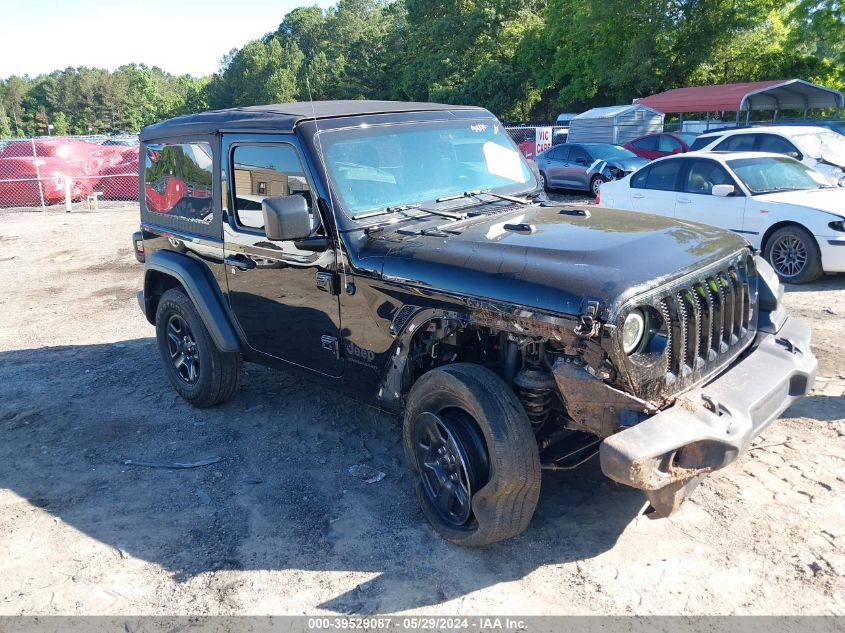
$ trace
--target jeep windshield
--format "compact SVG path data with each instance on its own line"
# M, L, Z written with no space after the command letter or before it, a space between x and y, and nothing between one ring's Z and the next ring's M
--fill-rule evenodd
M412 205L422 212L427 207L434 208L448 199L461 199L465 192L475 191L512 196L536 188L536 180L524 159L501 124L492 120L479 121L419 122L347 129L322 132L320 137L327 170L344 209L352 217L362 217L375 211L407 208ZM476 197L467 196L462 207L484 202Z

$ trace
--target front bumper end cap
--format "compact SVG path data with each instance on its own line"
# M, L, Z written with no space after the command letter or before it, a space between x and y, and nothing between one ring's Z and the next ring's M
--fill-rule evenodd
M759 342L712 381L681 396L673 406L632 427L609 437L602 442L600 456L602 471L612 480L643 490L658 516L667 516L676 510L704 475L725 467L746 450L755 438L797 400L811 391L818 363L810 348L810 329L804 322L789 318L777 334L758 334Z

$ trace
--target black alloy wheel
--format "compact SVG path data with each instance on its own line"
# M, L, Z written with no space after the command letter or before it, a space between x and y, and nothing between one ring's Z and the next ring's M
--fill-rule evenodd
M513 391L502 378L488 368L469 363L455 363L428 371L418 378L409 392L403 422L403 443L405 455L413 477L415 491L423 514L440 536L454 544L470 547L482 547L517 535L527 528L539 500L541 473L537 443L525 410Z
M172 314L167 323L168 350L176 372L187 384L192 385L196 383L200 374L200 360L196 340L187 323L180 314Z
M457 528L466 525L472 517L472 496L487 481L489 468L488 458L484 439L473 420L466 412L456 409L436 413L425 411L416 420L414 426L414 440L417 462L421 468L420 479L423 489L431 504L445 523Z
M194 305L182 288L173 288L166 291L159 299L155 318L156 338L160 356L170 383L181 397L194 406L207 407L224 402L234 395L239 386L242 360L239 352L223 352L218 348Z

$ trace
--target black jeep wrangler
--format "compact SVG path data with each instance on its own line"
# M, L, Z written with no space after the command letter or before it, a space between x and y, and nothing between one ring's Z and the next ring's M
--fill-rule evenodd
M807 325L788 317L781 304L782 288L770 267L736 233L650 215L549 202L501 123L485 109L434 104L352 101L246 107L179 117L147 127L141 132L141 231L134 236L136 255L146 263L141 308L155 328L165 370L178 394L197 407L211 406L229 399L237 389L243 360L304 370L355 391L404 416L404 448L424 514L443 538L464 545L483 545L518 534L527 527L538 501L542 470L569 470L598 454L604 474L614 480L643 490L657 516L670 514L703 476L732 462L767 425L812 387L816 366Z

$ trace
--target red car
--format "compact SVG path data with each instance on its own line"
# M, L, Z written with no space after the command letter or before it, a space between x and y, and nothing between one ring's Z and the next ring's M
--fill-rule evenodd
M532 159L535 157L536 149L536 142L535 137L531 136L531 137L524 140L518 144L518 148L523 155L527 159Z
M642 136L627 143L622 146L643 158L651 160L674 154L687 152L697 136L697 134L678 132L676 133L661 133Z
M54 157L38 158L10 157L0 159L0 206L38 206L43 198L44 204L56 204L65 201L65 179L70 179L70 195L72 200L81 200L94 190L99 175L90 176L84 169L61 158Z
M131 147L123 151L121 161L100 171L100 180L98 184L98 190L102 191L104 199L125 200L137 200L139 193L139 147Z
M108 169L121 162L126 148L106 147L74 139L62 138L12 142L0 151L0 206L38 206L42 201L46 204L62 203L65 199L65 179L70 180L70 198L75 201L82 199L94 191L99 182L101 170Z

